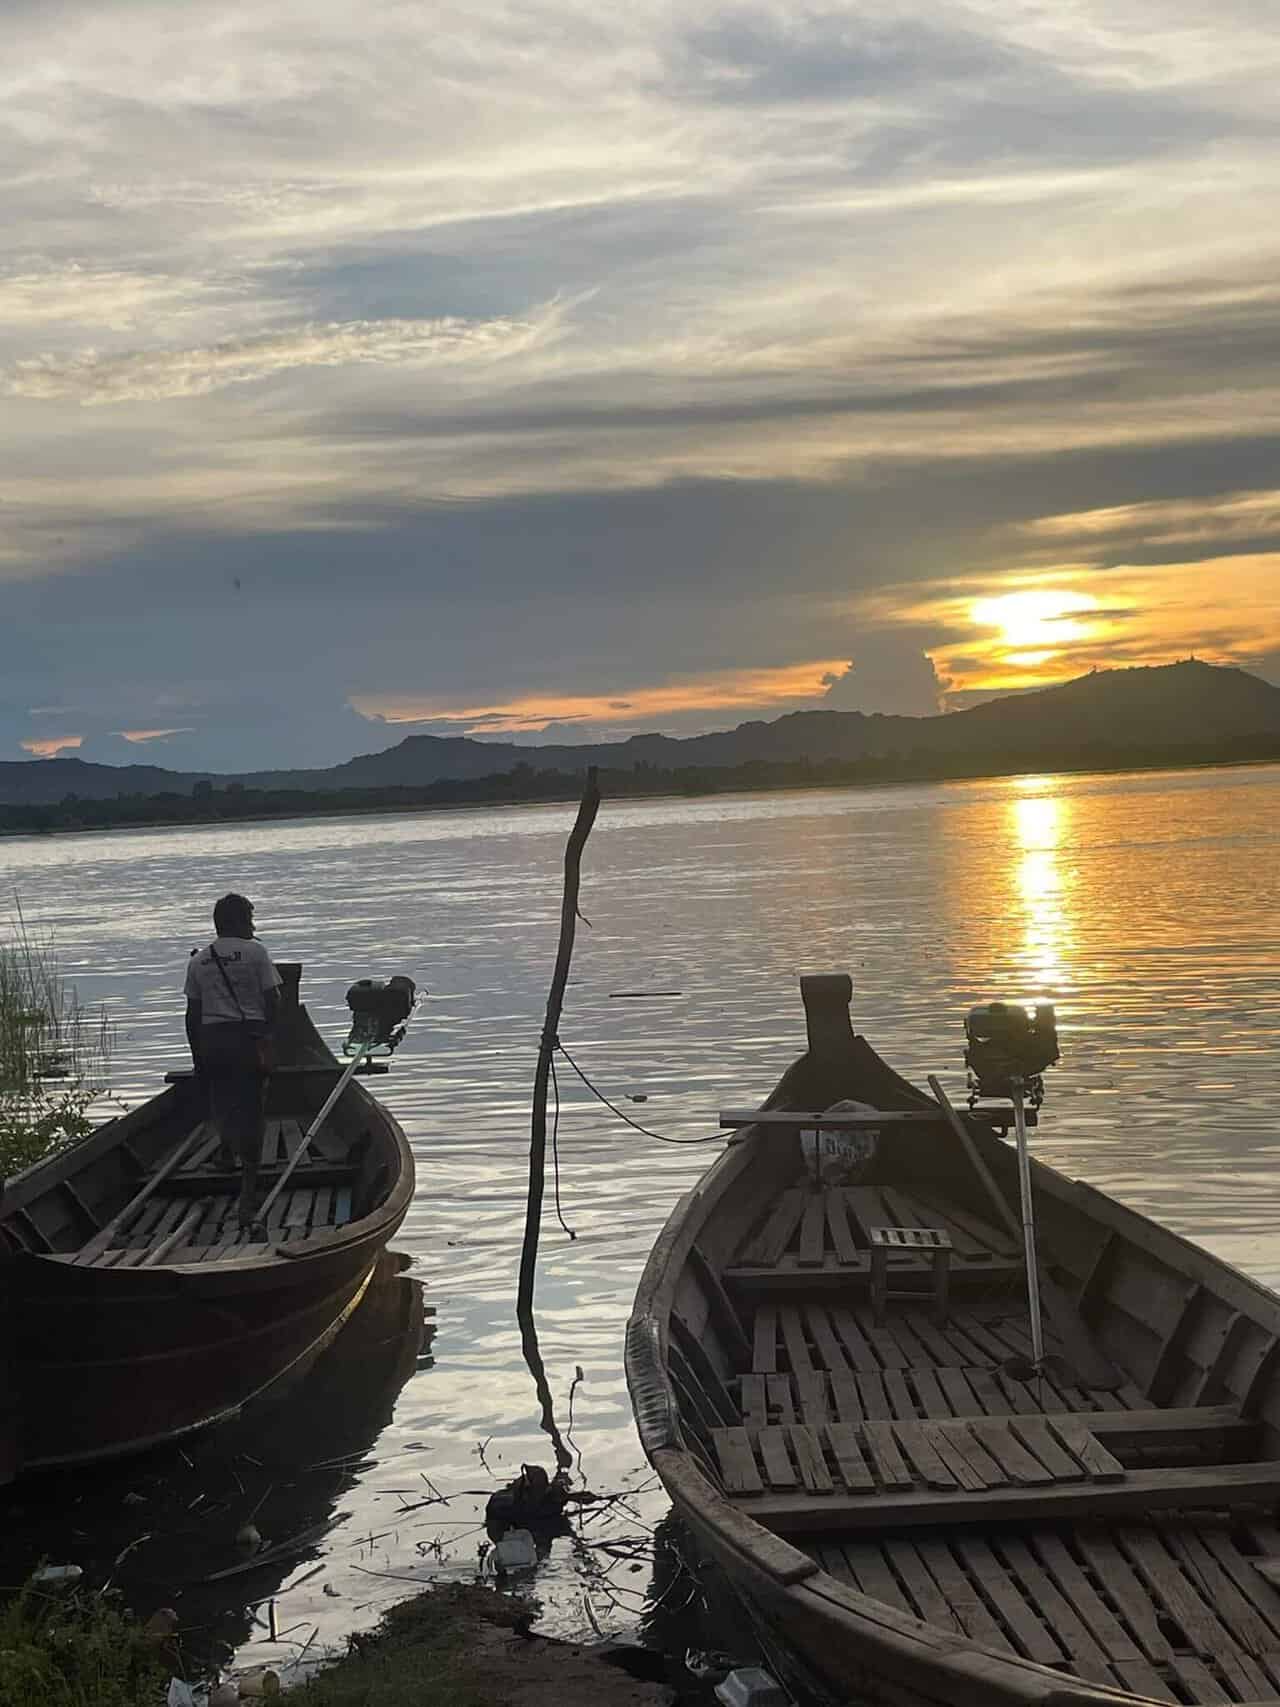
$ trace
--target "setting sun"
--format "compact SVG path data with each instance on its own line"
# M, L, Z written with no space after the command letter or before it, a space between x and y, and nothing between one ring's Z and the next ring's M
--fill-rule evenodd
M1086 626L1073 618L1096 609L1097 601L1085 594L1064 591L1026 590L977 601L971 608L970 616L977 625L998 628L1004 645L1027 649L1027 655L1012 662L1042 663L1053 649L1067 642L1083 638L1087 632Z

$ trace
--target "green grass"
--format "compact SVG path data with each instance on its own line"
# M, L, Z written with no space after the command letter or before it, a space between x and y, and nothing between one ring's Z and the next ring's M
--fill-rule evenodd
M16 916L0 941L0 1177L10 1176L92 1129L87 1110L103 1088L112 1038L104 1015L89 1015L61 977L51 938L29 933L19 904L15 901Z
M115 1595L60 1589L41 1591L29 1584L0 1607L0 1707L156 1707L163 1702L170 1673L136 1621Z
M514 1627L531 1616L532 1607L488 1590L463 1584L445 1585L390 1608L371 1635L352 1637L350 1655L304 1686L288 1692L288 1707L501 1707L496 1697L469 1675L468 1646L470 1633L477 1621Z

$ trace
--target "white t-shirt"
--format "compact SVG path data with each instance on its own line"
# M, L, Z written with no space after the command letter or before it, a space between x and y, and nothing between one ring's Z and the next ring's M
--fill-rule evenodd
M261 940L219 936L212 945L225 972L220 971L208 947L192 955L188 961L185 985L185 996L200 1001L202 1024L213 1024L246 1020L266 1021L263 992L281 987L282 982ZM228 980L234 991L234 999L228 987Z

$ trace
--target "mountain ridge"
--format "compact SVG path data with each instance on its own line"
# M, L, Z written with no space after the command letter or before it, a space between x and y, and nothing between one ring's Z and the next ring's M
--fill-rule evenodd
M393 746L325 768L247 772L175 771L152 765L115 766L73 758L0 761L0 804L56 804L72 794L86 800L190 791L198 782L269 789L330 790L424 784L501 774L519 768L576 772L593 763L605 768L732 768L753 762L845 761L901 754L979 754L992 749L1034 762L1036 750L1103 741L1116 748L1206 743L1280 732L1280 688L1239 668L1186 660L1173 664L1100 671L1025 693L1003 696L962 711L927 717L821 709L792 712L772 720L749 720L730 729L697 736L634 735L622 741L538 746L482 741L464 736L409 735Z

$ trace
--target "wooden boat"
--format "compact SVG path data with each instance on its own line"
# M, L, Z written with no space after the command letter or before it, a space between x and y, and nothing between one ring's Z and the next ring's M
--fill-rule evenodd
M627 1336L627 1373L642 1441L677 1510L750 1607L772 1660L821 1701L998 1705L1280 1700L1280 1299L1236 1270L1086 1184L1032 1163L1049 1353L1030 1381L1026 1276L1018 1239L1016 1158L986 1117L955 1117L899 1077L850 1026L848 978L802 979L810 1048L666 1223L645 1269ZM800 1115L852 1101L879 1129L873 1157L845 1166L841 1182L807 1155ZM876 1260L877 1228L905 1229ZM872 1304L878 1262L886 1294Z
M401 1223L414 1193L414 1162L401 1127L362 1085L352 1081L268 1213L266 1228L241 1232L235 1218L240 1178L217 1167L217 1138L192 1075L176 1073L168 1089L76 1144L6 1182L0 1205L0 1480L35 1467L89 1460L146 1448L227 1417L307 1355L358 1305L379 1255ZM280 1066L270 1081L260 1185L271 1188L336 1082L341 1069L298 1000L299 966L281 965Z

